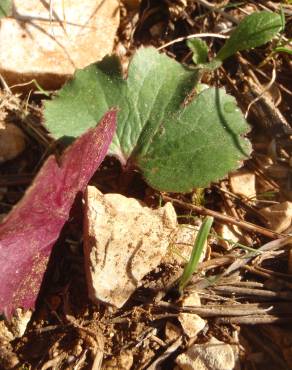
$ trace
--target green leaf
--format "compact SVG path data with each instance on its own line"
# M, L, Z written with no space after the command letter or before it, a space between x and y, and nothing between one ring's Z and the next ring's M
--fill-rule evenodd
M4 17L10 16L12 13L13 6L13 2L10 0L0 0L0 19Z
M272 39L282 28L282 23L283 21L281 15L274 13L266 11L254 13L244 18L239 24L224 45L220 50L216 58L222 61L239 51L248 49L256 47L264 44Z
M286 53L292 55L292 49L291 49L284 47L277 47L272 50L275 52L279 52Z
M208 215L204 220L198 232L191 255L189 262L185 266L184 270L179 282L179 292L182 293L185 287L190 280L193 274L196 270L207 239L213 222L214 218Z
M218 59L214 58L209 62L202 64L201 63L198 67L200 70L200 72L212 72L219 68L222 64L222 61Z
M154 48L141 48L135 55L130 65L127 79L122 79L119 62L115 57L111 57L77 72L74 79L65 86L54 100L45 103L45 116L48 129L56 138L78 136L89 127L94 126L108 109L116 105L119 109L117 130L110 149L110 154L118 158L124 166L139 168L147 182L153 187L161 190L177 192L187 192L196 187L202 187L222 177L229 171L238 167L239 161L248 155L249 143L239 136L249 129L237 106L234 98L226 94L224 90L211 88L205 90L187 105L185 103L188 94L192 92L197 80L197 72L187 69L177 62L163 54L159 54Z
M208 47L206 43L202 40L198 38L194 38L194 39L187 40L187 45L193 53L192 59L195 65L196 64L203 64L207 62L208 56Z

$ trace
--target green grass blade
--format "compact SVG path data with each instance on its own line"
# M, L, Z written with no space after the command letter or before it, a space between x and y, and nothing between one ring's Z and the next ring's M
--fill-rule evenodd
M273 51L277 53L286 53L292 55L292 49L287 48L283 47L276 47Z
M197 235L190 259L185 267L181 278L179 282L179 292L182 293L186 285L191 278L193 273L196 271L198 263L208 236L214 219L213 217L207 216L204 220L201 226Z

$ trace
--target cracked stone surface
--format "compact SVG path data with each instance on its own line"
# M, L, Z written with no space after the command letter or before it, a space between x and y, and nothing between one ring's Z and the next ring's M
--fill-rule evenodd
M84 248L86 273L90 298L94 301L101 301L117 307L122 307L139 285L142 278L160 264L168 249L172 233L177 229L177 220L175 210L170 203L156 210L151 209L142 205L135 199L126 197L119 194L109 194L103 195L96 187L88 186L85 196Z
M14 0L15 11L12 17L0 19L0 73L9 85L24 83L36 79L43 89L55 89L59 87L69 78L73 75L75 71L101 59L112 52L114 40L119 23L119 0L86 0L81 2L77 0L53 0L51 11L49 1L33 0ZM33 84L29 84L29 89L36 88Z
M177 357L176 362L180 369L187 370L233 370L236 364L235 359L234 353L232 349L231 345L225 343L220 341L214 337L211 337L207 343L199 344L195 344L190 347L186 352L182 354Z

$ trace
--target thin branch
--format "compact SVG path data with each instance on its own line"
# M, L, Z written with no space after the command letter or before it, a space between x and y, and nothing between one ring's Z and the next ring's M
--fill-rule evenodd
M162 195L163 200L171 202L175 205L185 209L190 210L202 215L206 215L213 216L215 219L238 226L244 229L252 231L266 236L272 239L276 239L282 236L286 236L287 235L277 233L273 231L263 227L253 224L249 222L238 219L227 215L223 215L222 213L202 207L203 206L198 206L191 204L185 202L174 198L172 198L166 195Z
M269 290L253 289L241 287L231 286L215 286L217 287L213 287L213 290L218 293L224 293L228 295L228 296L232 295L232 296L237 294L243 296L253 296L271 299L271 298L280 299L288 301L292 301L292 292L290 291L273 291Z
M251 106L262 98L265 93L268 92L273 85L276 80L276 66L274 60L273 62L274 66L273 67L271 80L268 83L264 88L260 94L253 100L250 102L248 106L245 114L245 118L247 119Z
M221 15L226 19L237 25L239 22L239 20L238 20L220 8L219 8L205 0L195 0L195 2L196 2L209 10L213 11Z
M281 248L292 243L292 236L285 236L287 237L277 239L267 243L257 249L259 253L274 250L280 249ZM225 276L247 264L250 260L254 258L254 256L249 256L247 257L239 260L239 259L233 262L227 269L223 274L223 276Z

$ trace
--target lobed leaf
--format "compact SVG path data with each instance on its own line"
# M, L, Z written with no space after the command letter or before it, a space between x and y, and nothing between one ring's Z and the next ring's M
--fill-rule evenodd
M249 151L248 142L239 136L247 131L248 127L234 99L226 94L224 90L211 88L203 91L194 99L187 104L188 97L198 81L198 72L187 68L163 54L159 54L154 48L140 48L130 63L127 80L123 80L119 63L115 57L111 57L77 72L74 79L65 86L54 100L45 103L45 116L48 129L57 138L68 136L77 136L96 122L109 107L119 106L117 131L110 148L109 154L119 158L123 165L138 167L142 172L146 180L151 186L160 190L179 192L191 191L195 187L201 187L221 177L238 166L239 161L247 156Z
M203 64L207 62L208 56L208 46L205 41L202 40L198 38L194 38L194 39L187 40L187 45L193 53L192 58L194 64Z
M57 163L54 156L50 156L45 163L32 184L22 199L12 210L0 226L0 310L9 318L16 307L21 307L25 309L33 308L36 300L51 250L69 216L70 209L78 192L85 190L86 185L102 161L106 154L114 133L116 124L116 110L107 112L98 127L88 131L71 145L64 153L61 158L61 168Z

